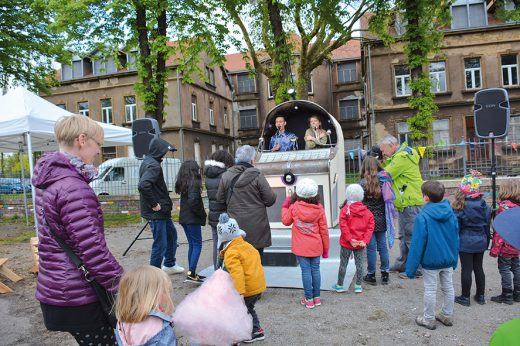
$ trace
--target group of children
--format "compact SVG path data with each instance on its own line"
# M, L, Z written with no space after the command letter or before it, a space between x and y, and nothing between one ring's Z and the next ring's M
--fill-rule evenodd
M416 323L429 329L436 329L436 320L447 326L453 325L454 302L469 307L473 271L476 279L476 293L473 299L479 304L485 304L485 276L482 266L483 256L491 238L490 225L491 210L486 204L479 189L481 182L477 172L463 178L451 206L445 198L445 186L437 181L426 181L421 188L425 204L414 225L412 241L406 267L406 278L414 278L418 268L422 267L424 286L424 313L416 318ZM391 177L378 166L375 158L367 157L364 162L360 184L350 184L346 190L346 201L340 208L340 262L337 282L332 288L338 292L344 292L343 282L349 258L353 254L356 266L354 293L362 293L362 282L375 284L375 253L377 248L381 258L381 284L389 284L389 263L387 243L393 242L395 211L391 206L393 198L390 187ZM146 265L126 272L120 284L116 307L118 322L116 330L117 340L120 345L168 344L175 344L175 335L172 324L173 303L171 297L172 283L162 270ZM318 185L311 179L305 178L297 181L294 193L284 201L281 212L283 225L292 225L292 250L301 268L304 294L299 302L308 309L321 305L320 257L327 258L330 245L325 211L319 202ZM255 310L255 304L266 287L263 269L258 251L244 240L245 233L234 220L226 214L221 214L217 228L221 260L219 265L231 275L236 291L244 297L244 303L254 322L250 340L240 341L248 343L264 339L264 333ZM502 280L502 293L490 299L495 302L511 304L515 301L520 302L520 273L519 252L495 232L492 236L491 256L498 257L498 267ZM520 181L508 180L500 185L498 213L520 205ZM452 276L460 256L462 294L455 297ZM438 280L443 293L442 311L435 315L436 293ZM365 275L366 260L369 272Z

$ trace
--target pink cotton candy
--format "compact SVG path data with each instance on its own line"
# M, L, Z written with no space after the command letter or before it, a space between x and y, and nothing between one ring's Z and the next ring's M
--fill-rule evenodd
M190 343L208 345L228 345L251 338L252 324L252 318L248 313L243 299L235 289L230 275L226 272L219 269L198 288L184 299L176 308L173 318L176 334L187 338Z

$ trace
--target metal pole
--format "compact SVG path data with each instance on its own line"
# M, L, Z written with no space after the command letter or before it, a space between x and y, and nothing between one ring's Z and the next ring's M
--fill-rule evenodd
M493 214L496 210L496 166L495 145L495 139L493 136L491 139L491 146L492 144L491 153L491 161L492 159L491 166L492 186L492 208Z
M461 139L463 148L463 153L462 151L463 157L463 175L466 175L467 173L467 149L465 139L463 135Z
M33 166L32 145L31 135L30 132L26 132L27 143L28 147L28 157L31 182L32 180L34 167ZM34 185L31 184L32 199L33 209L34 223L35 227L36 235L38 235L38 225L35 199L36 201L36 191Z
M370 121L371 133L371 145L375 145L376 136L375 129L375 120L374 101L373 80L372 73L371 52L371 47L369 43L368 48L369 72L370 86L370 100L371 117Z
M26 225L29 225L28 213L27 202L27 194L25 186L25 180L24 182L25 176L24 168L23 155L23 146L24 145L20 144L20 150L19 150L21 169L21 184L23 193L24 201L24 210L26 221Z

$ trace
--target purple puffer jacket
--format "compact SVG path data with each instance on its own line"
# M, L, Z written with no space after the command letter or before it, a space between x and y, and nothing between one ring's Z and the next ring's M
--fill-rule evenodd
M51 233L43 214L44 210L48 221L59 237L63 239L80 258L93 277L110 292L116 292L123 270L109 250L104 237L103 216L99 201L85 178L70 163L64 155L56 152L45 155L38 162L35 168L32 183L38 189L36 193L36 206L38 225L39 247L39 270L36 297L42 303L58 306L77 306L97 302L95 292L56 241Z

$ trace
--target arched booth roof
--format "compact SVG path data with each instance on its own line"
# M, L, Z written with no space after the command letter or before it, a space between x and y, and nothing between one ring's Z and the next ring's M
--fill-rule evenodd
M275 119L279 116L284 116L287 123L286 130L295 134L298 138L298 148L302 151L305 147L304 135L309 126L309 117L313 115L317 115L321 121L323 130L331 130L329 144L334 147L337 143L337 138L343 138L341 127L335 118L322 107L314 102L303 100L291 100L278 105L267 114L263 128L262 135L264 142L263 149L268 150L271 137L276 133Z

